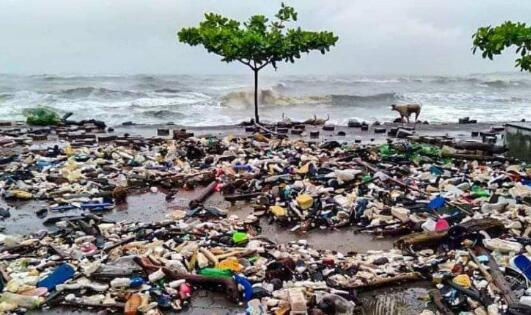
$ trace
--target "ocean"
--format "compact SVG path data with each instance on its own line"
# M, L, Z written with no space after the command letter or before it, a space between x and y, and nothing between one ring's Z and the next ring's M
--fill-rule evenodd
M351 119L386 122L398 117L396 113L389 110L392 103L422 103L422 111L418 119L432 123L455 122L462 116L485 122L531 119L531 75L527 73L497 73L459 76L403 76L399 75L365 76L354 75L350 76L260 76L261 102L260 112L262 121L277 121L285 117L295 120L305 120L316 115L321 118L329 117L331 123L345 124ZM0 120L23 120L25 109L43 105L62 113L73 111L75 120L95 118L106 121L110 125L117 125L127 121L145 124L173 123L190 126L228 125L247 120L253 115L252 76L218 75L112 75L84 76L34 75L28 76L0 74Z

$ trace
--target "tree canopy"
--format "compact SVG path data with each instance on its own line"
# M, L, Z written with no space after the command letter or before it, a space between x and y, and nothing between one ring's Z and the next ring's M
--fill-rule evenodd
M281 8L275 16L277 20L271 21L263 15L253 15L247 22L241 23L214 13L206 13L204 21L200 22L198 27L183 28L178 33L179 41L193 46L202 45L210 52L221 56L224 62L238 61L254 69L260 69L270 64L276 68L279 61L292 62L301 57L301 53L307 53L313 50L317 50L324 54L337 42L338 38L333 33L325 31L317 32L305 31L300 28L287 28L285 24L292 21L297 21L297 12L291 7L282 4Z
M208 52L221 56L223 62L239 62L251 68L255 74L255 117L258 123L257 97L258 71L270 64L276 69L279 62L293 62L297 59L301 58L301 54L319 50L324 55L339 39L332 32L324 31L315 32L303 30L299 27L295 28L290 28L285 24L297 21L297 13L294 8L283 4L273 20L261 15L254 15L247 21L242 23L215 13L206 13L203 21L196 27L183 28L178 33L178 38L180 42L186 43L192 46L203 45Z
M496 27L488 26L479 28L473 36L473 54L479 49L482 53L482 57L492 60L494 55L499 55L507 48L514 46L516 49L516 54L519 56L516 60L515 66L520 68L523 71L531 71L531 27L524 23L508 21Z

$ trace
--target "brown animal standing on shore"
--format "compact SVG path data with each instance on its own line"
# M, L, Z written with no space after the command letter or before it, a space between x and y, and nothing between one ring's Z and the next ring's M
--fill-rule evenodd
M412 113L415 113L415 121L416 123L421 110L421 105L419 104L403 104L399 105L395 104L391 104L391 110L396 111L400 114L400 118L403 123L404 121L404 116L407 120L407 124L408 123L410 122L409 118Z

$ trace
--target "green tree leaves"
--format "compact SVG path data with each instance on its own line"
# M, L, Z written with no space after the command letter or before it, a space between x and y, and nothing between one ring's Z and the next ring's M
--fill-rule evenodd
M257 72L270 64L276 69L279 62L289 62L293 63L300 58L302 53L308 53L315 50L324 54L329 51L331 46L335 45L338 39L332 32L322 31L316 32L303 30L299 28L288 28L286 24L297 21L297 13L294 8L282 3L281 8L275 16L275 20L271 21L263 15L254 15L247 21L243 23L212 13L207 13L197 27L183 28L178 33L179 41L193 46L202 45L209 53L213 53L222 57L221 61L228 62L237 61L250 67L255 73L255 111L257 114ZM255 118L258 122L258 114Z
M260 69L271 63L276 68L277 63L281 61L288 62L293 62L301 57L301 53L308 53L313 50L317 50L324 54L337 42L338 37L330 32L318 32L304 31L299 28L286 28L285 23L297 21L297 14L294 8L282 4L281 10L275 15L276 19L271 22L263 15L252 16L249 20L243 23L212 13L205 14L205 18L198 27L184 28L178 32L179 41L193 46L203 45L207 51L221 56L223 62L241 61L253 69Z
M478 49L482 52L482 57L493 60L494 55L500 55L507 47L516 46L516 53L519 57L516 60L515 66L520 68L523 71L531 71L531 27L524 23L507 21L501 25L495 27L489 26L479 28L476 33L472 36L473 40L473 53L475 54Z

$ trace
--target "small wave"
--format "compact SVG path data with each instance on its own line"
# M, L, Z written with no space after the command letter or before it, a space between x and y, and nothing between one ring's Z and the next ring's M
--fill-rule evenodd
M0 101L5 100L11 99L14 96L10 93L0 93Z
M531 83L530 81L518 80L493 80L491 81L485 81L480 83L480 85L488 87L497 88L519 87L530 87Z
M142 114L147 117L161 119L180 119L186 117L184 116L187 116L182 113L169 110L147 110L149 111L144 111Z
M94 87L77 87L58 91L54 94L67 98L72 98L95 97L111 97L115 98L130 97L143 97L147 96L145 93L133 91L125 90L113 90L104 88Z
M378 103L378 102L383 104L388 105L392 102L400 99L399 95L395 93L378 93L380 94L366 95L365 96L359 95L333 95L327 96L330 98L333 105L350 105L371 104Z
M157 89L153 92L160 93L177 93L181 92L181 90L169 88L160 88L162 89Z

